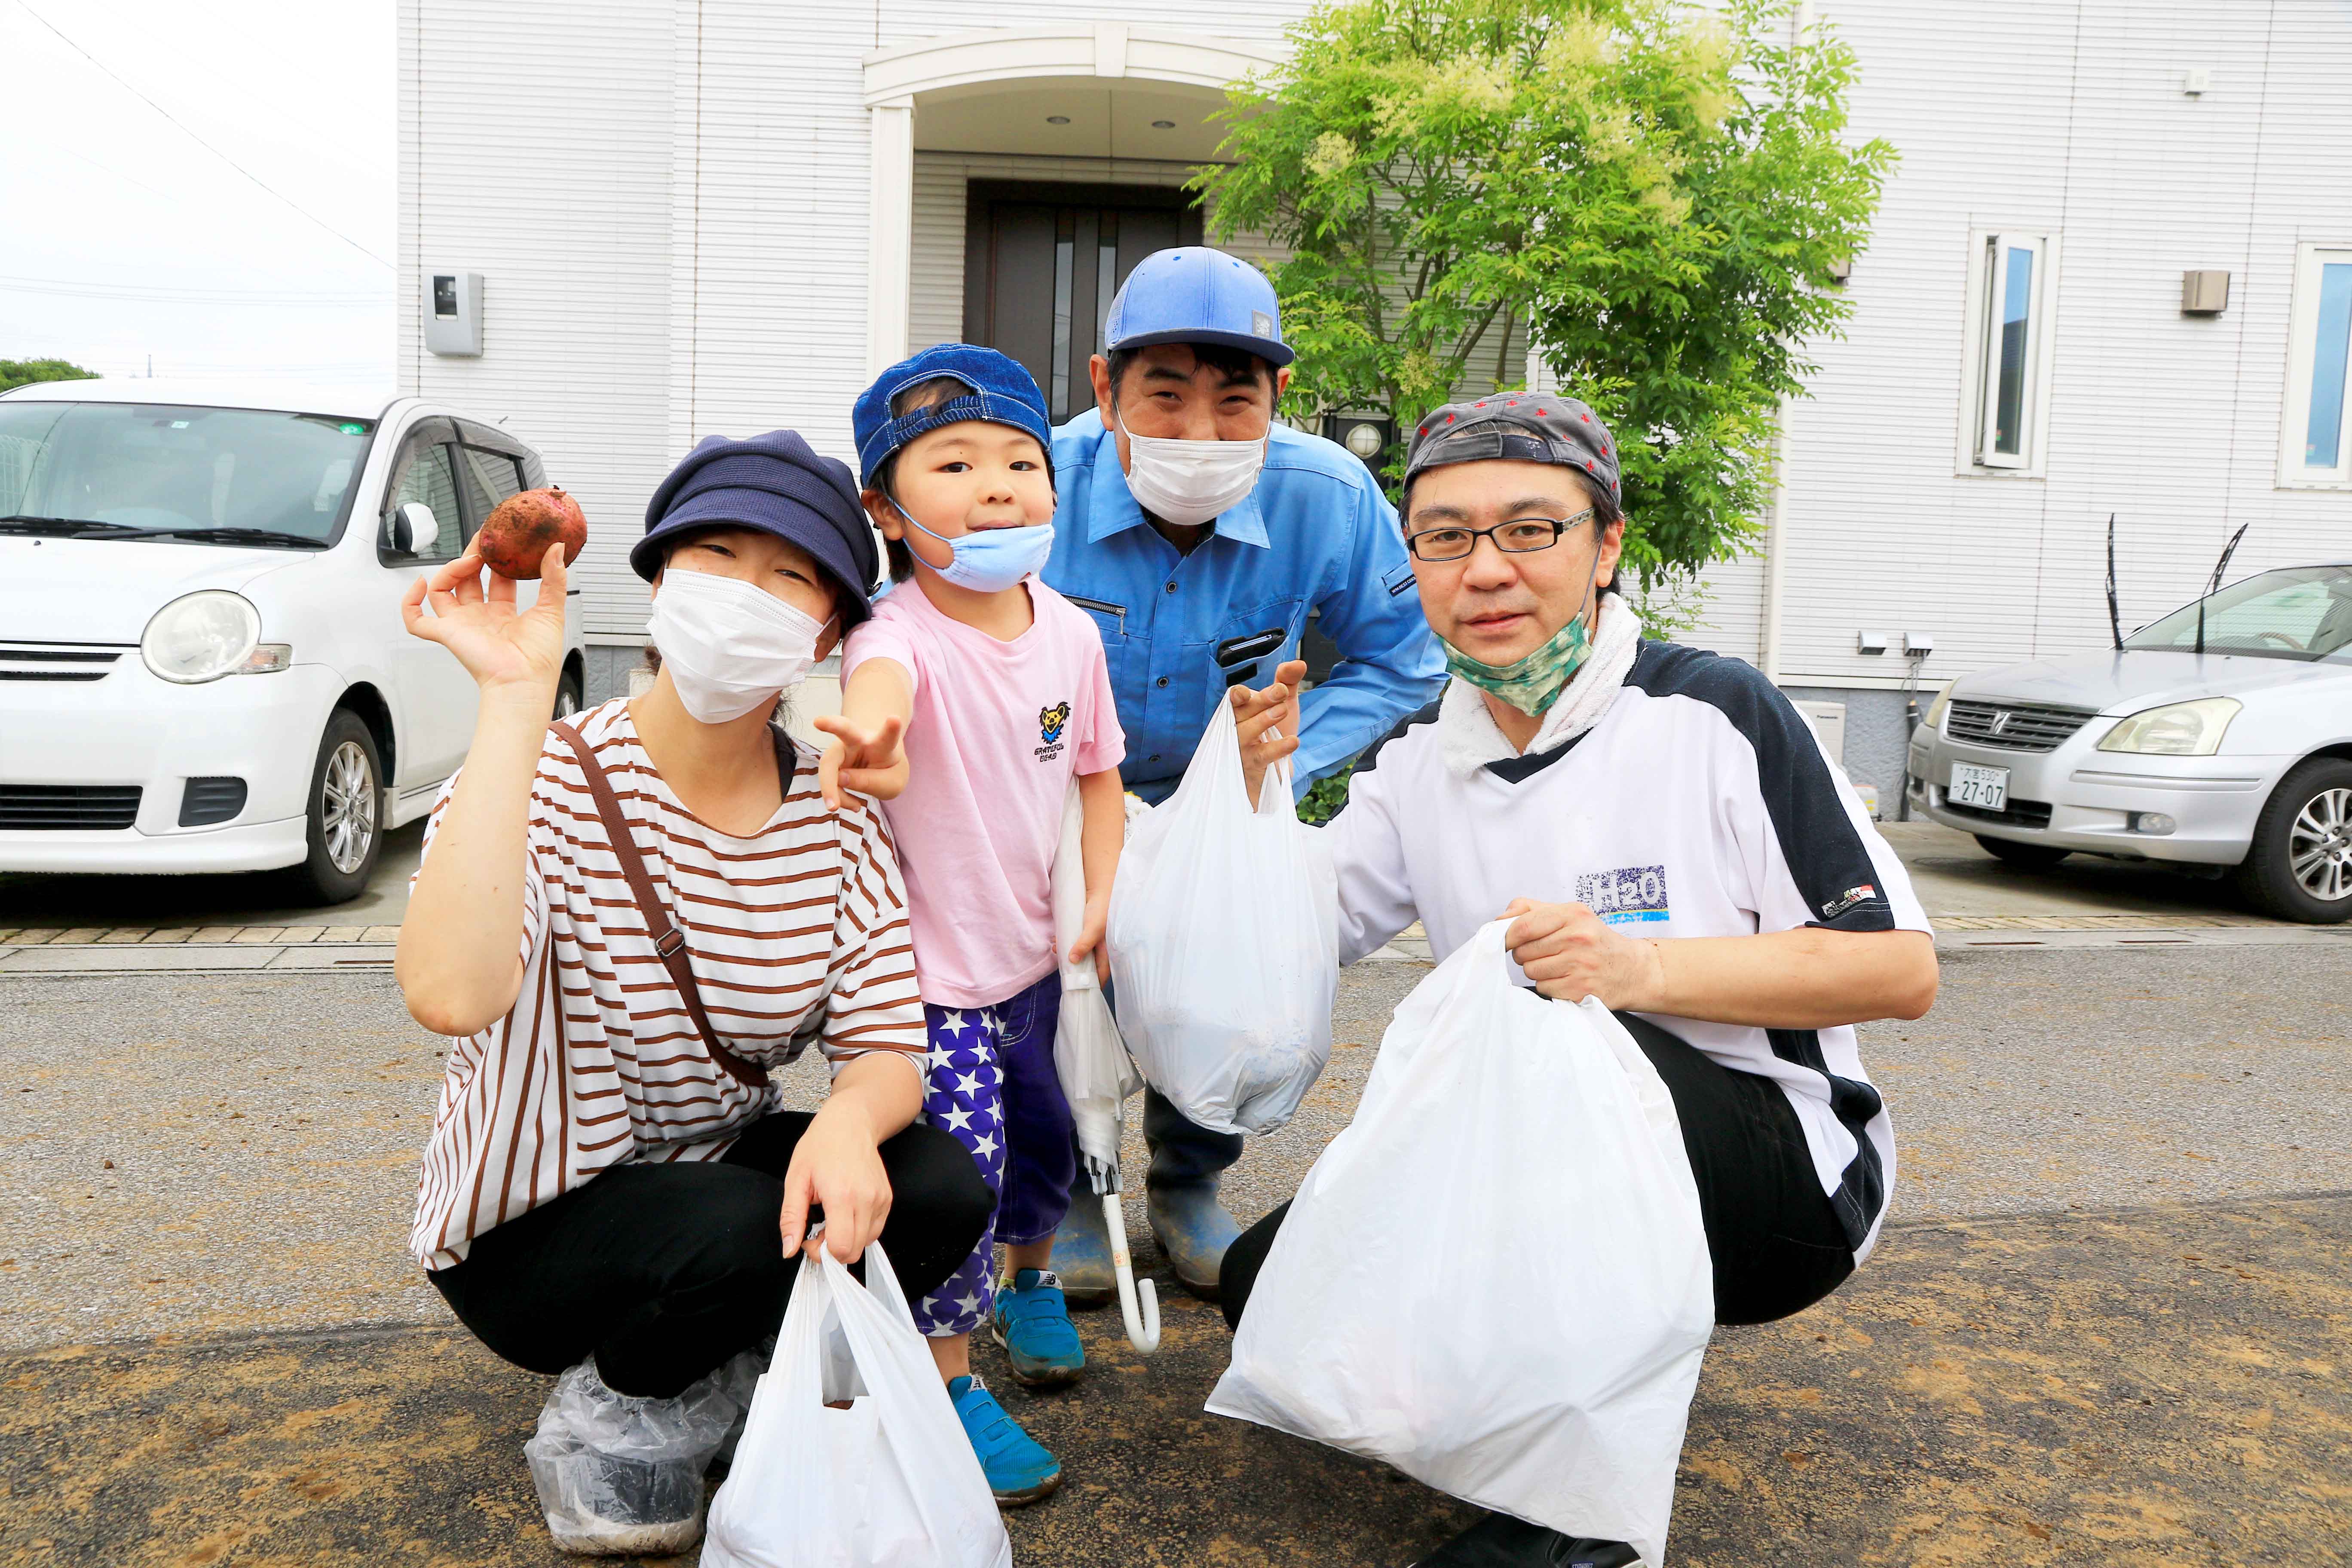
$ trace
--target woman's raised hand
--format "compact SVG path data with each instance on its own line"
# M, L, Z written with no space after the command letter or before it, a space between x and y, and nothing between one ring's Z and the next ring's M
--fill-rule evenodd
M1265 773L1274 763L1297 752L1298 744L1295 694L1307 669L1303 660L1293 659L1279 666L1274 682L1260 691L1239 686L1229 689L1228 698L1234 707L1246 795L1255 805Z
M543 691L551 707L564 658L564 617L567 600L563 545L551 544L543 563L538 599L530 610L517 614L515 581L491 572L484 584L485 564L471 544L464 555L414 581L402 602L402 616L409 634L446 647L486 692L503 686Z

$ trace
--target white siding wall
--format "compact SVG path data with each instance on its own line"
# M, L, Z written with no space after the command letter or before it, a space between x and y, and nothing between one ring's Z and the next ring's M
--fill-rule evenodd
M545 455L550 479L576 493L591 522L578 601L592 636L642 633L642 586L625 564L627 547L640 532L645 497L668 460L670 122L672 24L668 10L614 0L499 0L494 5L402 0L399 14L402 288L398 369L402 391L441 399L512 431ZM478 359L440 358L423 351L415 279L428 266L484 274L484 354Z
M2328 0L2219 0L2208 5L2000 0L1961 9L1827 0L1821 9L1861 53L1853 132L1887 138L1903 153L1869 247L1855 262L1849 337L1818 347L1822 374L1793 414L1783 679L1822 685L1899 676L1893 660L1854 654L1853 631L1865 626L1937 634L1927 679L2105 645L2102 542L2107 513L2117 512L2126 630L2193 596L2231 529L2252 523L2231 574L2346 552L2352 500L2273 489L2294 244L2300 238L2352 242L2352 12ZM1956 477L1953 452L1969 390L1960 386L1969 230L2006 225L2061 234L2047 479ZM2196 267L2232 272L2231 308L2217 321L2178 314L2179 273ZM2209 66L2213 82L2201 99L2182 95L2181 71Z
M1782 673L1793 684L1876 684L1900 670L1851 651L1858 626L1937 633L1927 679L2104 642L2099 539L2108 511L2119 513L2126 623L2138 624L2193 595L2231 528L2252 523L2235 572L2347 552L2352 497L2273 489L2293 250L2297 241L2352 242L2352 14L2337 0L1990 0L1965 9L1822 0L1819 8L1861 51L1853 132L1890 139L1903 153L1869 248L1855 262L1850 335L1816 350L1822 370L1792 415ZM634 634L643 594L621 563L654 481L696 437L789 426L846 458L848 405L864 380L867 150L860 57L876 47L974 28L1068 24L1067 3L771 5L763 0L677 0L667 8L608 0L401 0L403 385L469 406L534 442L591 514L588 623L593 632ZM2047 479L1956 476L1969 231L2005 224L2060 234ZM918 157L915 342L961 334L961 180L975 173L1173 180L1168 166L923 155ZM426 264L486 274L486 356L473 363L422 353L413 280ZM1085 16L1274 39L1304 0L1243 12L1197 0L1087 0ZM1693 641L1756 658L1763 595L1760 561L1712 568L1713 605ZM2199 266L2232 272L2230 311L2213 321L2177 314L2178 273ZM2194 65L2213 72L2201 99L2182 96L2179 73Z

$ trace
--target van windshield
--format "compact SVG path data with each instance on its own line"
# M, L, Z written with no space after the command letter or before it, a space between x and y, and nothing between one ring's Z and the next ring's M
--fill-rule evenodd
M2308 661L2352 662L2352 566L2325 565L2281 569L2262 574L2221 590L2204 601L2203 646L2208 652ZM2199 608L2194 602L2129 637L2123 645L2127 649L2194 650L2199 634Z
M337 538L374 421L326 416L197 406L53 402L0 402L0 531L35 531L92 538L173 538L292 548L319 548Z

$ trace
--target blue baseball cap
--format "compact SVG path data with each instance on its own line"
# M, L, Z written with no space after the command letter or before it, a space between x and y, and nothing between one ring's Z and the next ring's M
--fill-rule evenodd
M670 542L688 531L725 527L766 531L807 551L836 582L839 621L845 632L871 616L870 590L879 572L878 550L846 464L815 453L797 432L779 430L743 439L708 436L660 482L648 503L645 534L630 552L630 565L643 579L653 581L667 557Z
M1105 337L1109 350L1121 351L1164 343L1209 342L1253 353L1276 368L1290 363L1296 354L1281 339L1278 300L1269 279L1248 262L1205 246L1188 246L1155 252L1139 262L1118 289L1108 311Z
M859 454L861 483L870 487L877 470L891 456L925 433L943 426L974 419L1008 425L1032 436L1043 450L1051 474L1052 435L1045 402L1034 376L1019 363L995 349L962 343L943 343L928 348L886 371L856 399L852 411L853 432ZM891 414L892 401L908 389L941 377L955 379L971 389L969 394L899 416Z

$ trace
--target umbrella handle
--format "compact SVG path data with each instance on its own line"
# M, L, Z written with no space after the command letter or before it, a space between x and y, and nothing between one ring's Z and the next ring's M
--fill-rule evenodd
M1155 1282L1147 1278L1139 1281L1135 1277L1127 1241L1123 1205L1119 1194L1113 1192L1101 1194L1125 1328L1131 1345L1141 1355L1154 1354L1160 1343L1160 1322Z

